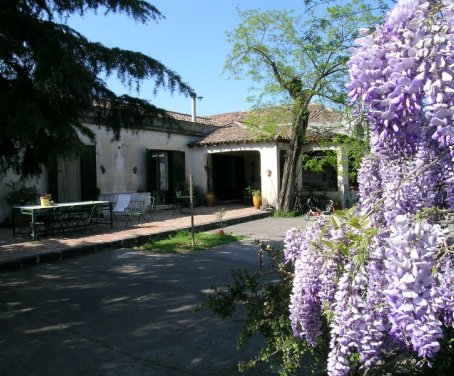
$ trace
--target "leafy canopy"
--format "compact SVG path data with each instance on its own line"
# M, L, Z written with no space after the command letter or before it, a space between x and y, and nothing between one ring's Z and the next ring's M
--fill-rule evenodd
M253 10L239 11L241 21L235 30L227 35L232 48L224 67L226 72L236 79L249 78L253 80L252 94L249 99L258 108L267 108L272 111L263 111L264 117L253 119L260 125L267 124L261 129L272 134L281 132L282 116L269 114L289 107L292 112L290 141L284 165L280 191L278 197L278 208L288 212L292 206L293 194L297 173L297 163L300 156L309 119L311 102L317 101L334 107L345 104L347 97L345 87L347 76L346 63L349 57L349 51L359 34L358 29L375 25L387 7L383 1L351 0L347 2L333 1L305 1L307 6L303 15L296 16L292 10L275 10L265 11Z
M86 135L94 142L94 133L81 122L88 119L95 123L108 126L115 138L119 138L121 128L141 128L157 117L166 118L165 112L146 101L127 95L119 96L109 90L104 79L114 75L128 88L139 89L144 80L154 81L155 93L161 88L187 95L193 95L193 90L183 82L180 76L153 58L137 52L108 47L90 41L63 21L73 14L81 15L90 10L111 13L125 13L136 21L144 23L161 19L162 15L155 7L145 1L137 0L4 0L0 9L0 171L3 175L11 168L24 176L39 174L51 156L76 154L81 146L80 135Z
M235 30L227 35L232 48L224 67L224 72L236 79L251 78L254 84L251 88L252 94L248 99L258 107L271 106L275 107L280 104L293 104L295 99L293 93L302 92L309 98L316 97L319 101L326 100L339 104L345 103L346 98L345 85L347 78L347 69L345 65L349 56L349 49L358 35L358 29L365 26L373 27L386 8L382 1L370 2L359 0L354 0L347 2L325 2L321 5L307 7L304 15L295 15L294 11L286 10L272 10L268 11L252 10L238 10L241 21Z
M330 166L335 169L337 169L338 162L337 157L337 153L329 148L333 146L343 147L347 149L349 171L348 172L349 181L350 185L357 185L357 174L360 167L363 156L367 153L368 149L367 143L362 138L355 136L351 137L346 135L334 135L331 141L321 141L319 144L320 149L326 148L328 150L312 152L306 152L302 154L302 170L309 171L320 174L324 172L326 166Z

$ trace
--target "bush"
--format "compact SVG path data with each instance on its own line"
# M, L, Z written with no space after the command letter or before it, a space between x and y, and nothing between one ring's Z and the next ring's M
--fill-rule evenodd
M12 189L4 198L6 202L10 205L23 205L32 203L36 203L39 196L39 192L36 187L32 186L26 186L23 181L19 181L15 182L11 181L5 184Z
M260 335L265 339L265 344L252 359L240 362L237 366L241 372L258 365L267 363L271 369L277 370L280 375L290 375L304 366L304 374L308 374L320 367L320 361L325 360L328 352L328 342L321 343L317 348L312 348L304 341L295 337L292 331L289 316L290 293L292 289L293 273L293 265L283 263L283 251L259 241L260 247L258 252L260 257L260 270L252 273L245 269L233 270L231 274L233 282L223 287L211 287L213 293L208 297L203 306L213 311L223 319L234 319L235 312L245 310L244 316L241 320L243 324L237 339L238 348L243 348L256 333ZM271 260L272 269L264 272L263 261L265 257Z

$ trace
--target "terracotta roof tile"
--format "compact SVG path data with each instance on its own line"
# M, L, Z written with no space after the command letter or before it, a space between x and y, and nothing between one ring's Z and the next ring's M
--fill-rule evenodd
M246 129L237 123L233 123L225 126L220 126L213 132L193 143L200 146L234 143L243 143L265 141L275 141L280 140L285 141L289 141L289 136L287 135L282 136L262 137L258 137L256 132ZM320 129L320 127L311 127L310 125L306 132L305 142L308 143L324 141L330 140L335 133L330 129Z
M278 140L289 141L290 135L291 111L287 111L279 114L280 118L288 124L282 128L279 136L267 136L258 132L244 124L254 111L242 111L210 116L208 118L218 127L213 132L202 138L194 142L193 145L203 146L233 143L242 143L264 141L274 141ZM319 105L311 105L310 109L309 126L306 133L305 142L308 143L324 141L330 140L335 133L343 133L341 127L342 115L340 112L331 110ZM285 113L289 117L286 119Z
M339 123L343 117L341 112L330 109L318 104L312 104L308 106L310 111L309 120L310 123L319 123L334 122ZM212 123L212 124L220 126L230 124L235 121L243 123L255 113L262 114L268 112L267 110L251 110L249 111L242 111L206 116L205 119L209 119ZM278 114L284 117L284 121L291 122L291 108L287 110L281 111Z

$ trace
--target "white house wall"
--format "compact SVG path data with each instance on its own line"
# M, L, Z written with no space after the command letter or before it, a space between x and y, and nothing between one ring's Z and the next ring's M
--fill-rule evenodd
M261 159L260 167L261 175L262 205L265 206L270 205L276 208L277 204L278 192L280 171L279 170L279 151L277 145L265 144L260 149L260 161Z
M261 186L263 205L277 206L277 197L279 190L280 162L279 148L275 143L231 144L202 147L188 147L188 143L194 138L190 135L174 133L162 132L155 130L144 130L137 132L122 130L120 142L112 141L113 135L104 128L93 125L88 125L96 135L96 157L97 185L101 194L147 191L146 149L177 151L185 151L186 176L192 175L194 184L200 194L207 191L207 185L208 155L216 153L247 152L258 152L260 156L260 174L257 178ZM338 150L340 164L338 192L329 192L333 200L345 205L348 189L347 169L345 151ZM10 212L10 207L6 204L4 197L10 190L4 183L19 180L17 175L10 173L0 181L0 222L4 221ZM39 192L43 193L47 191L47 173L45 169L43 174L40 178L31 180L30 185L36 186ZM302 188L302 177L297 177L298 189ZM316 150L316 145L309 145L304 150ZM84 143L89 144L88 138Z
M152 149L174 151L184 151L186 155L186 168L187 170L188 150L187 144L189 136L164 132L142 130L135 133L131 131L122 131L120 141L116 141L112 142L112 134L108 132L105 128L99 128L91 126L96 135L97 142L96 149L97 183L101 194L109 193L128 192L146 191L147 187L146 158L146 149Z
M185 152L186 170L188 172L188 163L191 159L187 144L193 136L150 130L143 130L136 133L124 130L121 133L121 138L119 142L112 141L113 134L102 127L86 124L96 134L96 157L97 185L101 194L144 191L147 189L146 156L146 149L153 149ZM9 214L11 209L3 198L10 190L5 183L20 179L17 175L10 173L0 181L0 222L4 221ZM48 181L47 172L45 168L43 174L38 178L29 181L30 185L37 186L39 193L45 193L48 189ZM90 144L89 140L81 136L82 142ZM136 174L134 171L136 166Z
M193 177L193 184L196 189L202 192L207 192L207 157L206 159L207 152L206 148L193 147L189 149L189 151L186 156L187 172L187 176L192 175Z

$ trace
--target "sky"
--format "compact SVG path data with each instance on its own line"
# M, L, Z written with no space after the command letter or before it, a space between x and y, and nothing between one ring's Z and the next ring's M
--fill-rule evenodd
M228 75L223 73L223 66L231 48L227 40L226 31L233 31L239 23L238 6L241 10L250 9L295 9L297 14L302 10L303 0L166 0L149 0L166 18L157 22L151 21L145 26L124 15L116 14L106 15L102 12L86 14L82 17L74 16L68 20L68 24L93 42L99 42L108 47L116 47L141 52L158 60L172 70L178 73L195 91L203 99L196 101L197 115L204 116L250 109L252 104L246 101L251 83L247 81L230 79ZM139 93L135 91L130 92L118 82L109 79L108 87L118 94L129 94L145 99L166 110L191 114L191 100L177 93L172 95L167 92L159 91L157 95L153 94L154 86L150 83L144 83Z

